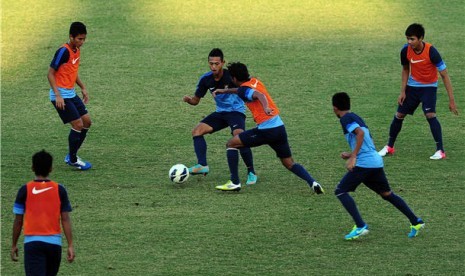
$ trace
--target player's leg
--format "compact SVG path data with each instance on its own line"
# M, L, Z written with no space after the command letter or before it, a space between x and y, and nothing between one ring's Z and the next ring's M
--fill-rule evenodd
M205 134L213 133L214 131L213 127L210 125L215 121L214 112L201 121L192 131L194 151L196 155L197 159L197 164L189 168L189 172L192 174L202 174L206 175L209 171L209 168L207 162L207 145L206 141L204 137Z
M89 114L85 105L80 98L76 96L76 97L73 98L74 103L79 113L83 125L81 131L81 136L80 143L78 149L82 146L82 144L86 138L88 130L90 129L92 122Z
M61 261L62 253L62 247L58 245L52 244L46 244L45 246L47 256L46 257L46 269L47 273L44 275L57 275L59 271Z
M441 125L438 120L436 116L436 112L437 88L435 87L426 87L428 88L423 88L425 92L422 96L422 101L423 105L422 108L426 118L429 124L431 132L436 144L436 152L429 158L433 160L438 160L446 158L443 146L442 134L442 130Z
M35 241L33 242L28 242L24 244L24 259L25 275L46 275L46 256L43 248L44 242Z
M241 185L238 171L239 155L239 148L242 148L244 146L241 140L237 134L227 142L226 147L227 159L228 165L230 172L230 179L225 184L214 187L219 190L226 191L238 191L241 189ZM241 135L243 134L247 135L247 132L242 132Z
M363 235L368 234L368 226L363 220L355 202L353 198L349 194L350 191L354 191L360 185L365 173L364 169L358 168L360 167L355 167L351 172L346 173L337 186L334 193L345 209L349 214L352 218L355 223L355 225L351 231L345 237L346 240L352 240L357 238Z
M244 113L238 112L228 112L226 116L226 120L228 121L228 125L230 126L232 135L235 136L241 133L245 130L245 124L246 117ZM251 149L248 147L240 147L239 151L244 162L247 168L248 179L247 180L246 185L251 185L257 183L257 177L255 173L253 162L253 155Z
M366 186L381 196L385 200L389 202L408 218L412 226L415 226L421 223L423 228L424 222L418 217L414 213L403 199L403 198L392 192L387 179L383 168L378 169L372 169L372 173L367 178L364 182ZM419 229L415 229L417 232ZM418 233L416 232L414 236Z
M380 156L385 156L389 154L393 155L395 151L394 149L394 145L399 134L402 128L403 122L407 114L411 114L412 115L418 106L420 102L420 98L418 92L413 88L407 85L406 92L406 97L402 105L399 105L396 114L393 119L390 126L389 133L389 137L387 145L382 149L378 152Z
M284 167L296 175L300 178L306 181L309 186L315 193L319 194L323 194L324 190L321 186L310 174L301 164L294 162L291 151L288 141L287 137L287 133L284 126L274 128L270 129L263 130L263 134L267 139L269 146L275 151L277 156L281 161Z

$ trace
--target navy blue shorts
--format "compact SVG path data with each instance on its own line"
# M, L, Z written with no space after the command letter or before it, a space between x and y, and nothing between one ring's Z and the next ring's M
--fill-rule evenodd
M55 101L51 101L51 102L57 111L60 117L64 124L66 124L70 122L78 119L84 115L88 113L87 109L85 105L79 96L76 95L74 98L66 98L64 99L65 105L65 109L63 110L57 108L55 103L57 103Z
M231 135L235 129L240 129L245 130L245 125L246 115L240 112L213 112L202 120L201 122L206 124L212 127L213 129L212 133L223 129L229 126L231 130Z
M26 275L57 275L60 267L62 248L61 246L38 241L30 242L24 244L24 262Z
M408 114L413 115L415 111L421 102L422 103L422 107L424 114L429 113L435 113L437 96L437 87L416 87L406 86L406 97L402 105L398 106L397 112L404 114Z
M369 188L378 194L391 191L390 187L383 168L369 168L355 167L353 170L346 173L337 186L335 192L336 195L343 193L351 192L355 191L358 186L363 183Z
M267 129L262 129L254 128L246 131L239 134L239 138L245 147L257 147L266 144L268 145L275 151L278 158L287 158L292 156L290 148L288 141L286 129L285 129L284 125L278 127Z

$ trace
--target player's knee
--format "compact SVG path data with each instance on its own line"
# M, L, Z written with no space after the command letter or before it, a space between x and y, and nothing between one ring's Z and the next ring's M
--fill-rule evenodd
M345 191L338 187L336 187L336 189L334 191L335 196L339 196L343 194L347 193L347 191Z
M425 116L427 119L431 119L436 118L436 113L426 113Z
M393 192L390 191L386 192L380 192L379 195L385 200L389 200L390 197L392 193Z
M405 118L406 116L406 114L401 113L397 112L395 116L396 118L401 120Z

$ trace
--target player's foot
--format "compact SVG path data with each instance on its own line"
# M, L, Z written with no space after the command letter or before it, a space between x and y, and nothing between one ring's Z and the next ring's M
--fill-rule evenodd
M67 162L67 164L76 168L84 171L90 169L92 167L91 163L78 159L75 163L70 162Z
M317 194L322 194L324 193L324 189L322 188L321 184L320 184L315 181L312 184L312 190Z
M436 151L432 156L430 156L431 161L432 160L436 160L445 159L446 157L445 152L441 150Z
M207 175L209 172L209 167L207 166L203 166L199 164L197 164L189 168L189 173L193 175L204 174L202 175Z
M65 164L66 163L69 163L70 161L70 154L68 153L64 159ZM82 161L82 159L78 156L77 155L77 159Z
M387 155L392 155L396 152L395 151L394 147L391 147L387 145L383 147L378 153L379 155L383 157Z
M255 174L251 172L249 172L248 175L246 183L246 185L252 185L256 184L257 180L258 180L258 176Z
M418 222L416 225L411 225L410 228L410 233L408 235L409 238L413 238L417 236L419 232L419 230L425 227L425 223L419 217Z
M349 234L345 235L345 240L353 240L359 238L360 236L368 234L369 230L368 231L368 226L366 223L363 227L357 228L357 226L355 225L352 230Z
M223 185L219 185L215 187L217 190L228 191L240 191L241 189L241 184L235 184L230 180L229 179L227 183Z

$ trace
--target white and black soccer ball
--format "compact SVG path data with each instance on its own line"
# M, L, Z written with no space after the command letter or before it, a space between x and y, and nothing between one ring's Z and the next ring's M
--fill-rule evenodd
M182 183L186 181L189 177L189 171L187 167L185 165L181 164L177 164L173 166L172 166L170 170L169 171L169 177L172 182L177 183Z

